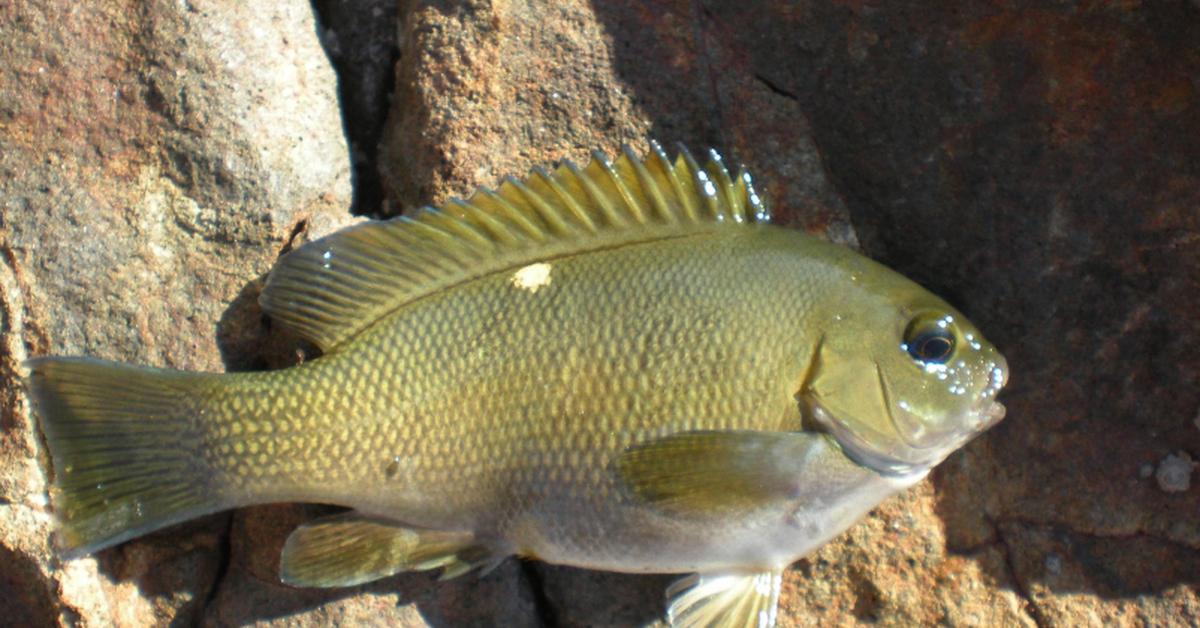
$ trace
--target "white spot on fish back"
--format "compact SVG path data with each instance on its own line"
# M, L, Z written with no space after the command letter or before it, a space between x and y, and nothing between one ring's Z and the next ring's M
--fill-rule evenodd
M551 264L545 263L534 263L519 269L511 276L511 282L514 287L526 290L532 293L536 293L541 288L549 285L551 281L551 272L552 268Z

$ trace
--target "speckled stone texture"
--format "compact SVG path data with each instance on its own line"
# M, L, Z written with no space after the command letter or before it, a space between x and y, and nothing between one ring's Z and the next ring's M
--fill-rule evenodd
M386 215L460 195L536 165L650 138L716 146L751 167L783 222L861 248L958 304L1009 358L1008 419L944 463L929 480L874 510L863 522L786 573L781 625L1197 625L1200 617L1200 324L1200 5L1193 1L989 2L530 0L274 2L87 3L18 0L0 8L0 618L19 625L176 625L629 626L659 622L667 576L629 576L510 561L488 576L438 583L427 574L403 575L349 590L291 590L275 580L279 549L293 525L324 510L321 506L273 505L208 517L79 560L63 562L50 550L45 457L17 379L27 355L82 354L190 369L274 368L295 361L298 344L262 317L255 301L264 274L281 251L352 221L351 213Z

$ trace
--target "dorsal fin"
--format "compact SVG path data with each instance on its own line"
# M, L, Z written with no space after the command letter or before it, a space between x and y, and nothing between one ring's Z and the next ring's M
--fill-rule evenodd
M715 150L709 152L709 160L702 168L684 148L673 164L656 142L644 159L638 157L627 147L614 163L598 151L585 169L564 161L552 174L537 168L523 180L507 178L498 190L480 189L467 201L454 200L439 208L422 208L414 216L362 223L307 244L284 256L272 271L259 300L266 312L329 352L380 317L413 300L478 277L566 254L574 254L626 242L645 241L736 224L769 221L769 213L744 169L732 179Z

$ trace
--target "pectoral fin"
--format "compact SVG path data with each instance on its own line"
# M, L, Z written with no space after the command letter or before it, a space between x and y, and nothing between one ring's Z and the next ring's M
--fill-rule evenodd
M368 517L352 512L315 519L297 528L287 539L281 556L280 577L285 584L308 587L340 587L357 585L405 571L420 571L443 568L443 579L460 575L478 566L496 562L498 558L487 546L477 543L472 533L415 529L381 519Z
M770 628L775 625L782 578L781 570L752 573L697 574L687 577L673 584L667 591L669 602L667 617L669 625L675 628Z
M657 506L684 514L696 515L744 512L797 496L806 469L811 473L814 459L828 453L831 449L824 435L809 433L739 431L690 431L675 434L633 446L618 457L616 467L621 478L636 496Z

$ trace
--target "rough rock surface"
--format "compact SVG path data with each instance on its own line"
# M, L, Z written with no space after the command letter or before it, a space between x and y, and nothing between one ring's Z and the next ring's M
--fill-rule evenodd
M340 591L294 591L274 579L279 547L290 528L322 507L267 505L187 523L78 561L61 562L52 552L42 450L17 380L25 356L64 352L210 371L281 366L295 359L295 343L263 320L254 302L263 276L281 249L350 221L350 211L386 214L459 195L534 165L656 139L718 146L749 165L785 222L862 248L957 303L1010 358L1009 418L947 461L927 482L882 505L859 525L787 572L782 625L888 624L1021 625L1194 625L1200 622L1200 487L1192 461L1200 458L1200 103L1200 8L1195 2L928 3L503 0L277 3L251 10L229 0L142 4L20 0L0 7L0 546L0 616L23 625L325 625L329 624L625 626L657 621L668 576L624 576L511 561L487 577L439 583L419 573Z
M281 250L309 231L329 230L349 220L349 160L335 97L335 76L316 39L311 8L303 2L273 3L269 10L252 10L237 3L85 3L65 2L7 3L0 11L0 187L0 309L3 313L0 461L0 616L13 625L145 625L200 620L228 559L229 514L210 517L80 560L62 563L48 547L51 526L45 496L44 456L17 379L24 357L47 354L80 354L195 370L243 369L288 361L291 349L275 350L254 299L262 277Z

